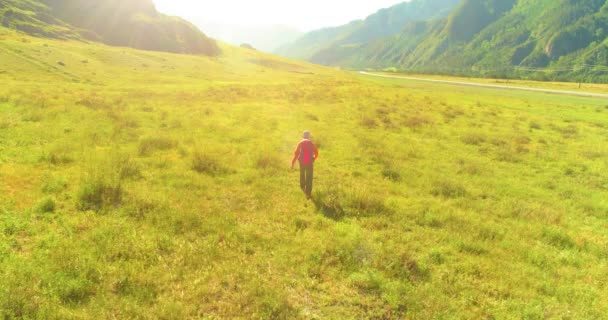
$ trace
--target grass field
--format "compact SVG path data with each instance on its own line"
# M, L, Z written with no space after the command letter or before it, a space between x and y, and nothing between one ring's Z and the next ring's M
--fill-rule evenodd
M608 312L608 102L602 100L373 78L281 59L252 51L224 46L222 57L210 58L154 53L73 42L58 42L24 37L0 28L0 278L0 319L88 319L111 318L172 319L606 319ZM307 202L298 188L298 173L287 169L302 130L309 129L320 149L313 202Z
M425 79L442 80L461 82L469 82L473 83L497 85L532 88L569 91L578 92L586 92L608 94L608 84L596 83L559 82L547 82L527 80L502 79L482 78L471 78L450 76L436 75L412 74L407 74L395 72L372 72L374 73L395 76L401 76Z

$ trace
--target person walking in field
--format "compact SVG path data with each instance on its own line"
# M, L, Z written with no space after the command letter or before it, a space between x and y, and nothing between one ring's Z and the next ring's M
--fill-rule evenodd
M319 154L317 147L311 140L309 131L305 131L303 134L303 140L299 142L294 153L294 157L291 164L291 168L293 170L296 160L299 160L300 170L300 186L302 190L306 195L309 200L312 198L313 178L314 168L314 161L318 158Z

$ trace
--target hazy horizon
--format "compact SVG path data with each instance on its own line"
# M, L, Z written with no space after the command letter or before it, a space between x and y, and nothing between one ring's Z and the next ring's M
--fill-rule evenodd
M314 0L306 2L289 0L263 0L255 2L239 0L226 0L219 3L215 2L209 3L187 0L154 0L158 10L164 13L183 17L187 19L203 19L209 22L238 26L260 26L279 25L292 27L304 32L326 27L341 25L357 19L362 19L379 10L402 2L406 2L411 0L378 0L373 2L365 1L350 1L344 0L326 1Z

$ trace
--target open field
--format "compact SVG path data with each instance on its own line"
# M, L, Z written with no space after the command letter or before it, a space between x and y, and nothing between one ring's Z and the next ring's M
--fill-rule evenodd
M576 91L559 90L544 88L535 88L527 86L520 86L508 84L485 83L439 79L424 78L399 75L392 75L372 73L361 71L360 74L365 76L372 77L388 78L401 80L422 82L429 83L444 84L456 86L462 86L491 89L510 90L550 94L583 97L587 97L604 99L608 99L608 94L585 91L580 90Z
M371 72L377 74L400 77L400 76L424 79L428 79L446 81L465 82L494 85L505 86L525 87L528 88L569 91L578 92L587 92L604 94L608 94L608 84L594 83L559 82L547 82L527 80L500 79L482 78L471 78L450 76L436 75L412 74L393 72Z
M20 36L0 29L0 261L0 318L63 319L134 318L148 319L229 318L280 319L606 319L608 307L608 102L598 99L430 84L392 79L370 78L225 46L221 57L211 58L154 53L73 42L57 42ZM293 151L302 130L310 129L320 149L313 203L306 202L297 185L298 173L287 170Z

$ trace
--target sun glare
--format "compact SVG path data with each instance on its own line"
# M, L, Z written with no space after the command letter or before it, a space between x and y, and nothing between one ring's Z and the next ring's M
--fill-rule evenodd
M357 19L362 19L376 10L402 2L398 0L355 1L343 0L327 1L315 0L305 1L283 0L262 0L258 1L238 0L210 1L170 0L154 0L159 11L190 18L204 19L213 22L237 25L273 25L278 24L296 27L303 31L318 28L342 24Z

